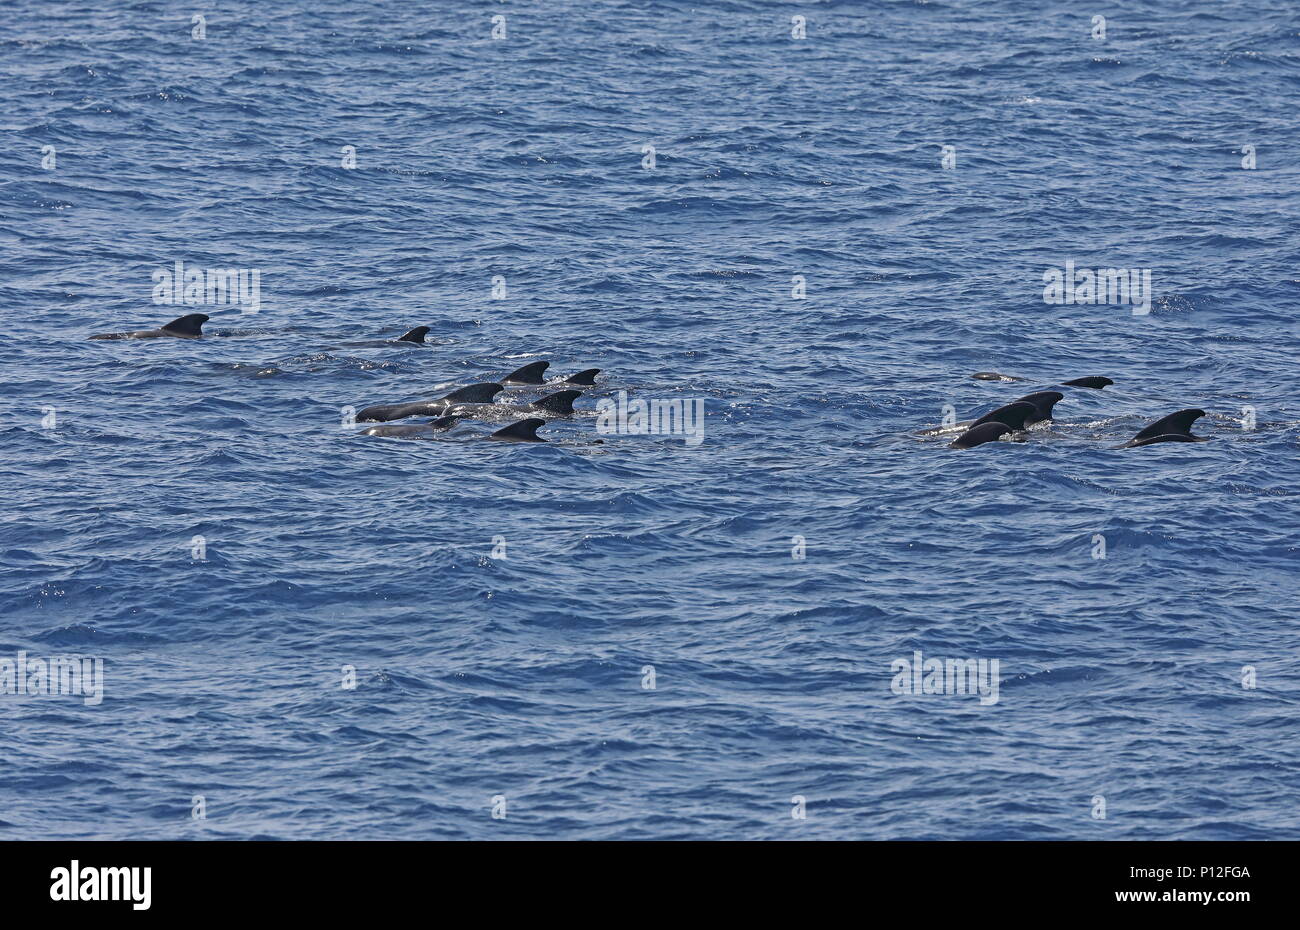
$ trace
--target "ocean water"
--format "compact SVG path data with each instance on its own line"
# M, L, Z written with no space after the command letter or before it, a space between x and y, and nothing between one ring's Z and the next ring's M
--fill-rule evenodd
M0 440L0 658L80 656L103 663L103 697L0 695L0 838L1293 839L1300 833L1297 372L1300 307L1300 10L1291 2L801 2L460 4L19 2L0 7ZM435 443L369 438L345 423L348 407L427 398L544 358L555 373L603 369L575 416L543 427L547 445L483 442L493 425L468 421ZM1021 441L956 452L924 431L1084 374L1114 379L1104 391L1065 388L1054 423ZM175 264L259 271L258 307L157 304L153 274ZM1044 272L1066 266L1148 270L1150 306L1044 303ZM626 398L703 404L703 436L600 434L597 403ZM993 694L896 694L895 662L923 658L997 661ZM1114 449L1153 419L1188 406L1208 411L1194 429L1210 442ZM90 334L151 328L195 310L211 315L204 340L89 341ZM421 323L432 327L428 346L387 341ZM1025 382L972 381L977 370L1008 372Z

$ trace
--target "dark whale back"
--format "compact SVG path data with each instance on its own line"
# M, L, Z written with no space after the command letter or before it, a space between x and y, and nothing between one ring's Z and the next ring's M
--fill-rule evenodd
M1190 433L1191 426L1196 420L1205 415L1205 411L1198 408L1191 408L1178 411L1158 420L1139 431L1124 447L1140 446L1169 441L1180 442L1203 441L1199 438Z
M538 361L521 367L502 378L502 383L509 384L543 384L543 372L550 366L548 361Z
M398 338L396 341L402 341L421 344L425 342L425 337L431 328L427 326L419 326L410 330Z
M510 425L491 434L488 439L518 442L546 442L547 440L537 436L536 432L539 427L545 424L545 420L538 418L529 418Z
M375 426L362 430L363 435L379 437L425 439L431 438L433 434L448 430L463 417L456 415L449 415L420 424L394 425Z
M207 314L193 313L176 319L159 328L162 332L183 337L202 337L201 326L211 318Z
M491 403L494 396L504 388L499 383L480 383L459 389L438 400L368 406L356 414L357 422L384 422L414 416L439 416L456 403Z
M441 430L446 430L451 428L457 422L465 418L462 414L451 414L430 420L426 425L431 428Z
M504 390L502 383L490 382L484 382L470 385L456 390L444 396L441 400L451 403L492 403L495 395Z
M168 337L187 338L202 338L201 326L210 319L208 315L194 312L176 319L155 330L100 334L89 336L93 340L112 340Z
M601 369L594 368L582 371L563 379L561 383L583 386L594 386L595 382L595 376L600 373Z
M1088 376L1066 381L1060 383L1065 386L1079 387L1102 390L1107 386L1114 384L1113 380L1100 376Z
M558 416L570 416L573 412L573 401L583 393L576 390L565 390L540 398L528 405L531 409L541 410Z
M971 424L970 429L992 422L1002 423L1014 430L1021 430L1025 428L1027 418L1036 414L1039 408L1035 404L1025 401L1017 401L998 408L978 419Z
M1056 391L1043 391L1021 397L1014 403L1029 403L1035 407L1035 412L1026 418L1025 424L1030 425L1051 419L1054 404L1062 399L1064 395Z
M435 401L369 406L358 412L355 418L357 422L385 422L415 416L433 416L442 414L448 405L439 399Z
M960 449L967 449L993 441L1014 430L1003 422L991 421L969 429L950 444L949 448Z

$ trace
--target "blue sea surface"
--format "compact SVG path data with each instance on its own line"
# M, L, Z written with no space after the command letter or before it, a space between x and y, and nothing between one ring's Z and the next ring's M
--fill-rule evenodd
M1300 396L1300 7L1290 1L1141 0L1123 5L968 1L806 2L208 3L19 0L0 8L0 658L82 656L103 660L103 697L0 695L0 839L1300 839L1300 581ZM365 437L346 415L369 404L430 398L544 358L554 374L602 368L574 418L543 426L544 445L482 441L497 424L465 421L439 442ZM957 452L929 430L1085 374L1114 379L1104 391L1064 388L1054 424L1014 441ZM1043 272L1066 265L1151 271L1150 313L1122 304L1046 304ZM260 307L158 304L154 272L189 267L259 271ZM596 404L620 397L704 404L704 438L599 433ZM922 657L998 661L996 703L968 694L900 694L894 668ZM1193 430L1211 441L1115 449L1149 421L1189 406L1208 411ZM212 338L90 341L90 334L148 329L201 310ZM429 345L389 341L425 323ZM973 381L982 369L1025 381Z

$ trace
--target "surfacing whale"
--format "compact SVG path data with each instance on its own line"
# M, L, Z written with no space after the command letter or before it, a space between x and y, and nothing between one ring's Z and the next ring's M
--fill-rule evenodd
M1027 419L1038 414L1040 408L1029 402L1018 401L998 408L973 423L949 445L950 448L961 449L971 448L996 439L1007 433L1024 431Z
M491 434L487 438L493 440L513 442L547 442L547 440L537 436L536 432L539 427L544 425L546 421L540 418L529 418L510 425Z
M587 369L563 378L557 378L549 382L545 380L544 373L551 363L545 361L537 361L524 366L506 375L501 379L501 383L508 387L535 387L547 384L556 386L569 385L588 387L595 385L595 378L602 370L598 368Z
M595 382L595 378L602 370L598 368L592 368L574 374L567 377L550 383L557 384L569 384L581 386L594 386Z
M396 339L395 341L406 342L421 344L425 343L425 337L430 330L430 326L417 326Z
M168 337L193 339L202 337L201 326L211 318L203 313L193 313L176 319L155 330L136 331L93 335L88 338L95 340L142 339Z
M540 385L544 383L543 373L550 363L546 361L537 361L521 367L503 377L500 382L504 385Z
M995 409L971 423L968 430L993 422L1000 422L1017 431L1025 429L1028 419L1039 414L1040 408L1031 402L1021 400L1010 403Z
M1087 376L1067 381L1060 382L1063 386L1080 387L1100 390L1115 383L1114 381L1106 377L1100 376Z
M990 421L977 426L973 427L951 442L948 448L959 449L967 449L1000 439L1004 435L1014 432L1012 428L1003 422L995 421Z
M1059 391L1043 391L1026 395L965 424L956 424L956 428L964 430L958 441L973 430L992 422L1001 422L1017 433L1040 423L1051 423L1054 405L1065 396ZM920 431L920 435L936 435L952 431L952 426ZM969 446L953 444L957 448L965 448Z
M1004 422L1016 430L1023 430L1040 423L1049 422L1053 419L1053 408L1056 403L1063 399L1064 395L1058 391L1041 391L1023 396L976 419L951 425L925 429L917 431L917 435L939 435L957 430L968 430L994 420ZM1026 409L1020 405L1029 405L1032 409ZM1024 414L1023 421L1019 416L1020 412Z
M983 416L972 423L971 428L993 420L999 420L1017 429L1022 429L1040 422L1051 421L1054 404L1064 398L1063 393L1052 391L1043 391L1026 395ZM1033 409L1020 422L1015 418L1022 404L1029 404Z
M404 346L417 345L429 345L425 338L432 328L428 326L417 326L399 336L348 342L343 344L348 346L363 347L375 347L400 345Z
M583 393L577 390L565 390L548 395L526 404L467 403L454 405L448 409L448 413L455 413L465 417L479 419L499 419L535 416L540 415L544 417L568 417L573 415L573 401Z
M1130 441L1116 448L1127 448L1148 445L1163 442L1204 442L1208 439L1190 434L1191 425L1198 419L1207 413L1198 407L1181 410L1160 419L1141 430Z
M1064 386L1090 388L1099 390L1114 384L1114 380L1101 376L1087 376L1060 382ZM969 376L973 379L987 381L1000 381L1004 382L1025 381L1030 380L1025 378L993 372L977 372Z
M393 438L412 439L432 439L449 430L464 417L453 414L434 419L423 424L401 425L387 425L370 427L361 431L362 435Z
M458 404L491 403L493 397L504 389L500 383L488 382L475 384L453 391L438 400L382 405L375 405L364 408L356 415L357 422L385 422L413 416L440 416L448 412L450 408Z

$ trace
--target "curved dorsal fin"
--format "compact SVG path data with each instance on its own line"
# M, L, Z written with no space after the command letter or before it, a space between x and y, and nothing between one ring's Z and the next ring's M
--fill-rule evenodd
M424 343L426 334L430 331L430 327L426 326L417 326L399 337L396 341L403 341L415 343Z
M540 418L529 418L510 425L491 434L489 439L529 442L544 442L548 441L536 435L536 430L546 422Z
M573 413L573 401L583 393L576 390L565 390L540 398L529 405L531 408L543 410L553 414L566 416Z
M562 383L572 384L584 386L594 386L595 382L595 376L600 373L601 369L595 368L582 371L563 379Z
M490 382L474 384L458 389L446 395L441 399L454 403L492 403L495 395L504 389L500 383Z
M180 317L159 328L167 332L190 336L201 336L201 326L211 318L207 314L195 313Z
M1107 386L1114 384L1113 380L1102 376L1089 376L1061 382L1065 386L1072 386L1096 389L1103 389Z
M1064 395L1056 391L1044 391L1033 393L1017 399L1014 403L1029 403L1036 408L1035 414L1027 418L1026 423L1031 424L1052 418L1054 404L1063 399Z
M972 423L970 429L992 422L1000 422L1015 430L1020 430L1024 429L1028 417L1037 413L1038 407L1033 403L1022 401L1017 401L998 408L983 416Z
M1190 427L1196 420L1205 415L1205 411L1197 408L1191 408L1181 410L1160 419L1144 428L1135 435L1131 441L1135 443L1158 436L1171 435L1190 435Z
M543 384L542 374L550 363L546 361L538 361L521 367L502 378L502 383L525 384Z

